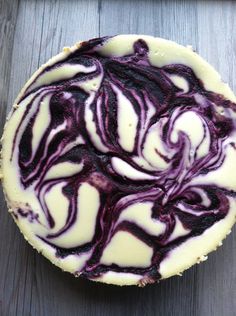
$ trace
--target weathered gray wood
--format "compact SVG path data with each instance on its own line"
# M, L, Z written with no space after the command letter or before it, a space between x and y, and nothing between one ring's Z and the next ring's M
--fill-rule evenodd
M234 21L236 13L236 1L210 1L208 2L202 1L198 3L198 49L200 54L205 58L220 72L222 77L231 87L236 93L236 30ZM234 227L231 235L227 238L222 247L216 252L210 255L208 261L199 267L198 272L198 301L199 313L202 315L236 315L236 231Z
M101 5L100 29L101 35L114 35L120 33L133 33L153 35L155 36L177 41L181 44L187 44L191 43L196 47L197 41L197 6L195 1L181 0L167 0L158 1L154 0L140 1L128 1L124 0L116 1L102 0Z
M0 97L1 103L0 110L1 132L4 124L7 105L8 89L10 82L10 76L13 41L18 9L18 1L12 2L2 1L0 4ZM11 221L6 211L6 205L3 198L2 191L0 197L0 205L1 209L0 216L0 221L1 225L0 232L0 267L1 271L0 292L0 314L4 315L8 309L8 305L10 302L11 295L14 295L12 291L12 284L17 276L15 273L15 265L18 259L13 260L12 265L9 261L9 252L10 254L9 244L12 248L12 252L17 256L16 249L14 245L15 233L16 231L14 226L12 230L8 230L11 225ZM10 273L8 268L9 264L13 270L13 277L11 273L8 278L6 273Z
M70 45L79 40L104 35L123 33L132 33L149 34L174 40L185 45L190 44L221 72L223 78L236 90L236 82L234 78L236 70L236 30L234 21L236 14L236 1L207 1L173 0L169 1L113 0L21 0L19 6L16 0L0 0L0 117L2 125L5 119L6 108L10 108L13 101L23 84L38 67L50 57L60 51L62 47ZM100 316L117 315L204 316L232 316L236 314L236 238L235 228L225 242L223 247L209 257L208 261L187 271L183 276L170 279L143 289L135 288L121 288L103 285L77 279L67 273L63 273L38 254L26 243L8 214L1 193L0 198L1 207L0 218L0 315L6 316L17 315L57 316L64 315L102 315Z
M14 33L17 16L18 8L18 1L12 2L1 1L0 4L0 86L1 106L0 110L1 122L2 124L4 122L7 103L9 82L10 79L11 63L12 54Z

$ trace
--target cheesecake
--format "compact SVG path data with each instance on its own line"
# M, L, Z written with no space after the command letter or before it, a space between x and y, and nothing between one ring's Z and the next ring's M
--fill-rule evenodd
M143 286L181 273L193 265L207 259L207 255L218 247L230 232L236 218L236 98L227 84L223 82L217 71L189 47L182 46L172 41L145 35L119 35L88 40L66 48L38 69L21 90L7 118L2 138L1 165L2 184L9 211L27 241L54 264L63 270L90 280L119 285L136 285Z

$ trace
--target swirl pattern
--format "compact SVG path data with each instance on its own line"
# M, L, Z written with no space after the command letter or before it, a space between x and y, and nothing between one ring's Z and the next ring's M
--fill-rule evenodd
M204 255L215 248L227 234L234 222L236 209L235 205L236 183L236 150L235 141L236 103L229 88L220 81L212 68L193 52L174 43L149 37L132 35L90 40L64 52L48 62L31 79L22 91L15 104L4 132L2 158L3 183L5 194L15 220L30 243L56 264L65 270L89 279L118 284L134 284L145 285L181 272L196 262L205 259ZM215 76L214 88L208 88L204 72ZM166 44L174 46L172 51L167 50ZM178 61L179 51L183 53Z

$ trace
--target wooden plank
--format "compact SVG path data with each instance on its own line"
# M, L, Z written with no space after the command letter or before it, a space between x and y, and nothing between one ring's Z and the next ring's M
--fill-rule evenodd
M211 63L220 73L224 81L228 83L236 93L236 80L235 76L236 70L236 30L234 21L236 13L236 1L200 1L198 4L198 47L199 53ZM236 246L236 230L234 228L231 234L223 244L223 246L216 252L210 255L208 261L199 267L198 280L198 287L197 304L200 315L212 315L219 316L223 315L232 316L236 314Z
M13 41L14 34L17 15L18 9L18 1L12 2L13 1L6 2L8 1L0 1L0 62L0 91L1 101L0 114L2 126L5 119L5 114L6 110L10 78L11 62L12 57Z
M124 0L116 1L102 0L101 5L100 32L102 36L107 35L113 35L123 33L133 33L153 35L155 36L177 41L183 45L191 44L195 47L197 43L197 7L195 1L179 0L158 1L154 0L140 1L130 0L128 1Z
M1 104L0 109L1 131L2 134L3 124L4 126L7 105L8 91L9 89L11 64L14 32L16 23L18 8L18 1L0 1L0 88ZM0 206L1 210L0 215L0 221L1 225L0 234L0 266L1 270L0 289L0 315L6 315L7 305L10 301L9 298L12 292L11 287L12 287L13 279L10 274L9 279L6 274L10 272L8 269L9 263L9 251L10 253L9 245L12 245L15 234L15 228L8 231L9 226L11 226L9 217L6 211L6 205L1 190L0 195ZM9 266L14 267L14 262Z

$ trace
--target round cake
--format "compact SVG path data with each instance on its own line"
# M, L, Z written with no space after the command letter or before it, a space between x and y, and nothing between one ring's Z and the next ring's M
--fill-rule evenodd
M79 43L54 57L36 71L20 92L7 119L2 139L1 166L3 187L9 210L24 236L29 243L53 263L64 270L91 280L120 285L136 285L143 286L181 273L194 264L205 260L208 253L216 249L229 232L235 221L236 213L236 99L228 85L222 82L218 73L189 47L184 47L168 40L140 35L120 35L112 37L98 38Z

